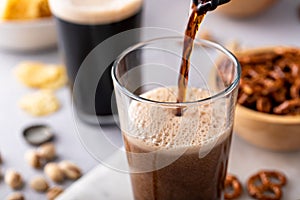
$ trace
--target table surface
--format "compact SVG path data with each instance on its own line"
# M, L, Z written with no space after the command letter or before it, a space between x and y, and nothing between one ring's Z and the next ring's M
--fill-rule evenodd
M27 199L45 199L44 195L33 192L29 187L28 182L33 175L42 174L42 171L31 169L24 160L24 152L35 147L27 144L21 136L22 129L32 124L44 123L50 125L54 130L56 134L55 144L58 152L58 160L68 159L78 163L85 173L99 164L92 152L84 143L77 133L78 124L75 124L71 103L70 93L67 87L57 91L57 95L63 107L56 113L50 116L38 118L29 116L18 108L17 103L22 96L33 91L19 84L13 75L14 66L23 60L33 60L51 63L60 63L61 61L57 48L33 53L8 52L1 49L0 54L0 92L1 96L0 105L0 151L3 158L2 171L13 168L21 172L27 182L22 190ZM277 45L285 45L300 46L300 20L297 13L299 1L291 0L282 0L264 13L254 18L241 20L225 17L217 12L209 13L205 20L202 28L210 31L222 44L232 40L236 40L246 47L251 47ZM231 151L229 166L229 172L236 174L244 184L250 175L261 169L277 169L283 171L288 177L289 182L285 190L284 199L290 200L295 199L300 199L300 152L286 153L273 152L257 148L234 136ZM172 6L168 0L150 0L145 2L143 26L152 27L161 27L183 32L189 7L189 0L179 0ZM115 146L121 146L121 139L119 130L115 127L105 127L108 136ZM0 178L0 199L4 199L11 191ZM72 182L65 182L63 186L68 187ZM250 199L246 195L240 199ZM98 127L88 127L96 130ZM94 139L94 143L99 142Z

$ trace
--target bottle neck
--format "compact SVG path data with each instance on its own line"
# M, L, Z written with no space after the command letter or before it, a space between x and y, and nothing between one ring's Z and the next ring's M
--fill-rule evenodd
M213 10L217 8L217 7L221 5L229 2L231 0L212 0L210 1L212 6L211 8L213 8L210 10Z
M208 11L210 11L214 10L219 6L223 4L227 3L231 0L193 0L193 2L197 7L198 13L201 13L202 14Z

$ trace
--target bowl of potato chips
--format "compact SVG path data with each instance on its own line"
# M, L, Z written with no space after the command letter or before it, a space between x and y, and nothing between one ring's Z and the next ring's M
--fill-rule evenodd
M57 39L56 34L55 25L47 0L0 0L0 49L23 51L30 51L39 50L56 46Z

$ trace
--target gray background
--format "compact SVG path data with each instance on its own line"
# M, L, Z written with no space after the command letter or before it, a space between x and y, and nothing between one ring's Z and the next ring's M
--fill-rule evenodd
M32 147L26 144L21 135L21 130L30 124L43 123L49 124L55 131L57 137L55 142L59 156L58 160L65 159L69 159L79 164L83 171L87 172L98 164L81 144L76 134L76 129L72 115L70 94L68 88L60 89L57 94L62 104L62 109L55 114L48 117L34 118L21 111L17 106L17 101L25 94L31 91L17 82L12 73L14 66L21 61L28 60L34 60L52 63L60 63L61 61L58 53L56 49L44 51L33 53L21 53L0 51L0 92L1 96L0 103L0 151L4 160L4 164L1 167L3 171L9 168L14 168L22 173L27 182L34 174L42 174L42 172L31 169L24 161L24 152ZM234 39L239 40L244 47L253 47L265 45L289 45L300 46L300 21L297 17L297 11L296 6L300 4L299 0L280 0L276 5L263 14L251 19L243 20L232 19L225 17L217 12L211 13L207 16L202 27L212 32L219 40L222 44ZM238 175L243 183L250 175L262 168L281 170L287 174L289 182L287 186L284 190L285 195L283 199L291 200L300 198L300 152L288 153L277 153L257 148L234 136L232 145L232 149L229 167L229 172L233 173ZM182 32L186 22L190 2L187 0L146 0L144 10L144 26L151 26L168 28ZM110 133L109 137L117 146L121 145L120 133L115 127L106 127L105 129ZM44 199L44 196L33 192L29 188L28 183L23 190L27 199ZM0 179L0 200L12 191L4 184L3 179ZM64 182L65 187L71 184L70 182ZM240 199L249 199L249 197L245 196Z

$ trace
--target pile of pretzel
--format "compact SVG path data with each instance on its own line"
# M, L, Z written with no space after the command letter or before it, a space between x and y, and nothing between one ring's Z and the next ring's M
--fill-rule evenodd
M237 56L242 68L241 78L238 99L238 103L251 109L266 113L282 115L296 115L300 114L300 50L295 48L277 47L278 48L269 49L265 51L248 54L241 54Z
M282 197L282 187L286 184L287 180L284 174L278 171L268 171L262 170L255 174L250 177L247 182L247 190L249 195L255 199L260 200L280 200ZM238 178L232 175L228 174L225 181L225 192L224 196L225 200L229 200L238 199L242 195L243 191L243 187Z

